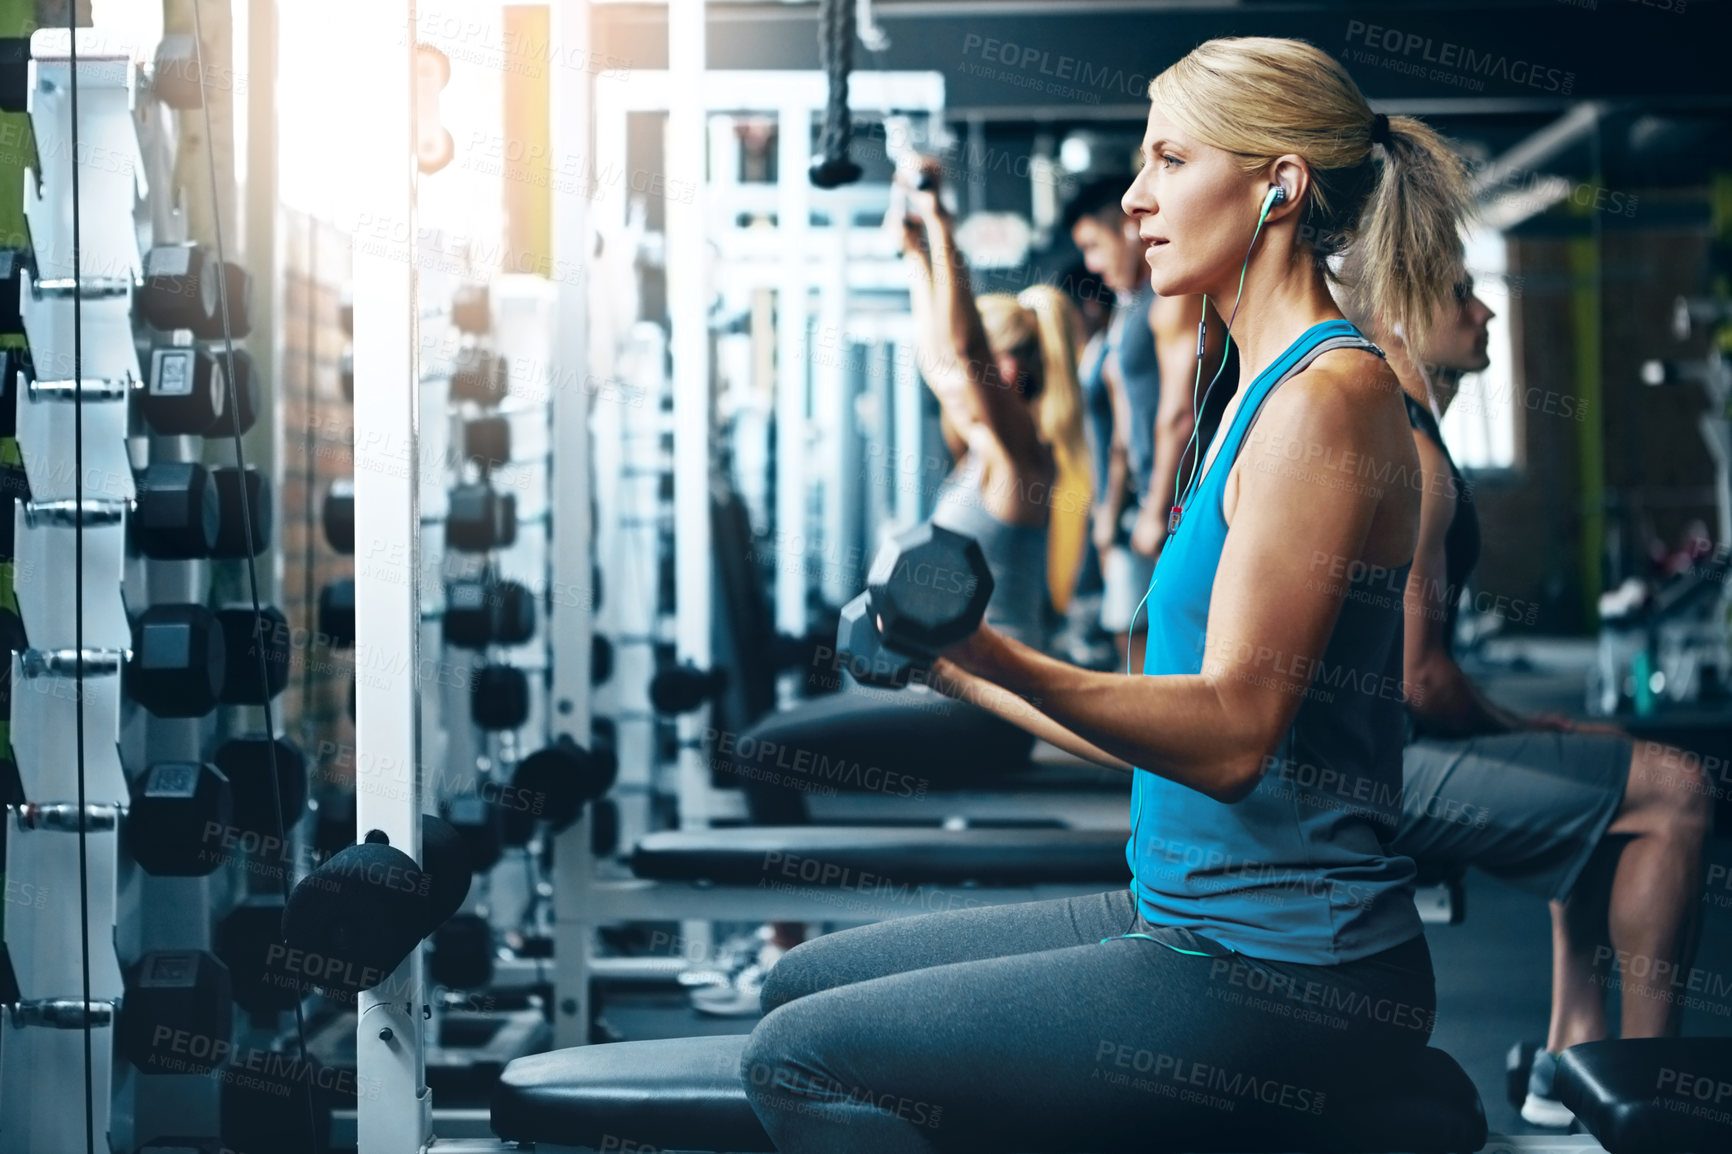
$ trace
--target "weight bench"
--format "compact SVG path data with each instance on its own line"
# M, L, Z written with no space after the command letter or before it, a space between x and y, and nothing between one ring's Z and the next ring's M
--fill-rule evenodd
M491 1124L500 1138L528 1143L540 1154L647 1150L753 1154L775 1150L747 1099L739 1071L747 1036L733 1035L619 1043L556 1051L515 1060L507 1067L491 1099ZM1454 1061L1439 1049L1421 1051L1414 1069L1392 1073L1391 1087L1351 1104L1351 1127L1308 1149L1348 1152L1404 1152L1408 1154L1470 1154L1486 1144L1488 1126L1473 1083ZM1253 1124L1236 1130L1224 1122L1214 1145L1188 1147L1192 1154L1299 1154L1290 1136Z
M856 900L848 903L863 912L880 905L879 917L953 907L924 892L930 887L952 887L971 904L993 904L1093 892L1130 883L1125 854L1127 832L1121 829L773 826L671 831L646 835L635 847L629 863L638 887L699 886L712 904L727 889L743 889L757 916L795 920L846 920L835 916L837 894ZM1459 874L1425 878L1416 896L1424 921L1459 923L1464 910ZM814 913L784 913L783 906L812 905ZM680 916L720 919L734 914L699 912ZM640 909L624 913L641 919L654 916Z
M1689 1037L1614 1040L1582 1044L1566 1049L1560 1057L1555 1089L1559 1099L1610 1154L1701 1154L1732 1149L1732 1037Z

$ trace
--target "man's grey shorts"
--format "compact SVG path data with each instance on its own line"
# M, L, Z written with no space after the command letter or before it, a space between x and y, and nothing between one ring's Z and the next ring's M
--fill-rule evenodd
M1519 888L1554 901L1567 897L1623 802L1634 744L1627 738L1554 732L1521 732L1450 741L1422 739L1409 744L1404 751L1403 815L1392 850L1414 859L1425 877L1474 866Z

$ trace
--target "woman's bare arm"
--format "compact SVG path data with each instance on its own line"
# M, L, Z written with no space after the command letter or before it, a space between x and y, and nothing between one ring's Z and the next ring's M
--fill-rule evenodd
M1404 416L1393 410L1388 384L1319 362L1286 384L1267 404L1259 423L1267 435L1246 442L1237 466L1238 490L1212 594L1201 673L1192 675L1132 677L1081 670L983 632L946 652L936 672L945 677L951 664L1022 698L1028 705L1110 758L1147 769L1225 802L1240 800L1255 788L1268 755L1291 725L1336 623L1346 590L1344 583L1318 581L1311 568L1315 553L1362 558L1384 491L1295 476L1283 450L1293 439L1335 451L1411 459L1413 451Z

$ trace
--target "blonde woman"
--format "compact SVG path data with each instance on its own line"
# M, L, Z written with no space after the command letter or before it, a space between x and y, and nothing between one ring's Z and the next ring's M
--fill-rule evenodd
M1241 349L1241 382L1196 482L1181 495L1145 601L1150 624L1142 677L1078 670L986 626L942 655L934 672L1029 731L1132 777L1131 888L1080 898L903 917L822 937L792 950L770 974L741 1074L756 1112L783 1153L1233 1148L1312 1148L1345 1142L1366 1094L1397 1085L1429 1037L1436 1005L1432 968L1412 896L1413 864L1384 845L1400 805L1403 727L1401 598L1366 596L1365 579L1329 580L1337 556L1348 574L1404 574L1413 561L1421 495L1407 485L1358 483L1357 462L1411 474L1418 463L1399 384L1376 349L1344 320L1329 291L1331 249L1361 249L1365 292L1411 333L1426 326L1446 285L1431 272L1452 262L1467 191L1460 165L1435 133L1413 118L1376 116L1338 60L1302 41L1258 38L1207 41L1152 81L1142 169L1122 200L1148 244L1152 287L1163 296L1207 295Z
M910 216L896 208L892 222L904 233L921 375L941 405L943 434L956 463L936 494L931 520L973 537L981 546L996 584L985 617L995 630L1035 649L1044 648L1052 619L1049 569L1076 572L1089 500L1074 308L1059 289L1040 284L1017 294L972 295L967 270L955 246L953 221L937 199L935 174L927 175L924 190L905 185ZM769 752L777 771L736 754L726 761L746 793L754 822L785 825L805 821L805 793L814 788L876 790L902 796L989 781L1025 764L1033 736L984 709L916 686L904 689L861 689L850 682L843 693L804 700L755 724L735 747ZM820 756L862 767L859 774L818 779L786 768ZM1053 557L1053 521L1068 517L1078 524L1062 549L1069 557Z

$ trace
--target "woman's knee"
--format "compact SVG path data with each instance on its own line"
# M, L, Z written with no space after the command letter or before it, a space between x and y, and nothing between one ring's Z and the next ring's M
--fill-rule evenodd
M823 938L817 938L797 945L777 960L765 977L761 992L761 1008L767 1014L802 997L828 987L820 978Z

